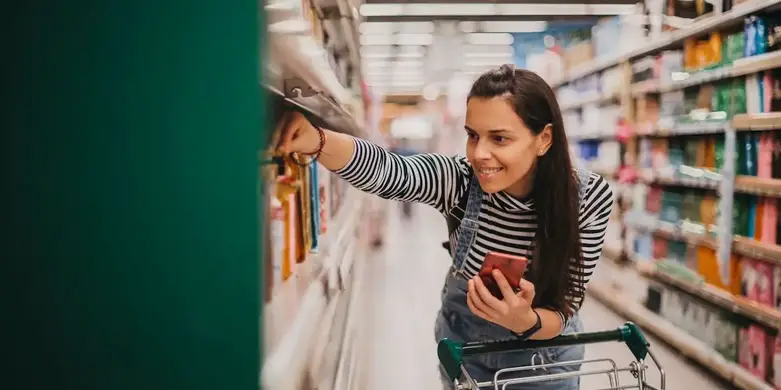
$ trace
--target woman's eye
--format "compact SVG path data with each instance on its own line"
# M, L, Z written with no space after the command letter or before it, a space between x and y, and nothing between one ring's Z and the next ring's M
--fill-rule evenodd
M502 143L502 142L506 141L506 138L501 136L495 136L494 135L493 140L498 143Z
M468 133L468 138L471 140L476 140L478 139L478 135L474 133Z

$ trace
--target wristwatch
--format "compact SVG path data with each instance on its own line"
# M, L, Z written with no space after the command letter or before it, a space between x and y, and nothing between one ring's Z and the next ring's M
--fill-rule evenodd
M512 332L515 336L524 341L529 339L535 334L542 328L542 324L540 314L535 310L533 310L536 316L536 323L529 329L521 333Z

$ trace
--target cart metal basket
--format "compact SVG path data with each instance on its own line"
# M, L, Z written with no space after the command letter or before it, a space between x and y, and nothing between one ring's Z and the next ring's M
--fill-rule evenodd
M549 340L510 340L483 342L458 342L445 338L438 343L438 356L441 364L448 376L453 382L457 390L474 390L490 388L505 390L509 385L517 384L550 381L594 375L607 375L610 385L606 390L623 389L664 390L666 381L664 371L650 350L650 346L639 328L630 321L617 329L607 331L561 335ZM614 360L609 358L572 361L507 368L497 371L491 381L477 382L468 373L463 363L464 359L476 355L575 345L601 343L606 342L624 342L635 358L628 366L619 367ZM648 385L646 375L649 368L645 363L647 357L651 358L660 376L659 387ZM576 371L560 373L545 373L548 367L580 366ZM618 374L623 372L629 372L634 378L630 384L622 385ZM536 375L519 377L522 374L527 374L532 370Z

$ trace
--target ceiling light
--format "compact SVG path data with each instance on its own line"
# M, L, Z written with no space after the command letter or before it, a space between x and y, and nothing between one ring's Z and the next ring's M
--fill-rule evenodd
M366 59L397 58L421 58L425 56L426 50L424 46L415 45L393 46L375 45L377 46L361 46L360 51L361 56Z
M521 33L525 33L542 32L547 30L548 23L545 21L496 21L492 22L484 22L480 23L480 31L489 33L496 32Z
M389 82L383 81L381 82L367 82L367 85L374 87L422 87L426 83L422 81L391 81Z
M412 4L384 3L374 3L370 4L362 4L359 11L364 17L379 16L489 16L497 15L514 16L545 15L622 15L636 13L638 9L636 5L630 4L586 4L582 3L550 4L543 3L529 4L462 3L416 3Z
M435 30L435 26L433 22L364 22L360 24L359 29L362 34L389 34L401 32L406 33L433 33Z
M412 52L406 53L402 52L396 53L395 52L383 53L377 52L379 53L370 53L360 55L364 59L393 59L391 58L408 59L423 58L425 54L423 53L418 53Z
M405 69L405 68L391 70L385 69L380 68L380 69L375 68L370 70L365 71L364 74L368 76L381 77L402 77L423 76L422 72L418 69L414 68L410 69L409 68Z
M366 58L381 58L392 57L396 51L394 46L381 46L361 46L360 51L361 57Z
M288 34L301 34L306 33L310 31L310 25L302 19L291 19L273 23L268 25L268 30L273 33Z
M442 4L420 3L414 3L412 4L407 4L403 11L404 15L413 16L422 16L429 15L448 16L471 15L489 15L495 12L494 4L488 3Z
M429 45L433 44L433 34L416 34L400 33L398 34L393 34L389 35L381 34L362 34L360 38L361 44L366 46L373 45Z
M417 60L403 60L401 61L364 61L363 64L365 69L382 68L394 67L403 68L414 68L423 66L423 61Z
M618 15L631 14L636 12L637 6L633 4L586 4L580 3L552 4L541 4L496 4L496 14L501 15Z
M473 33L467 35L467 43L474 45L511 45L514 40L512 35L508 33Z
M279 0L277 1L270 1L264 8L268 11L294 11L292 10L299 11L301 8L301 4L299 1L291 0Z
M404 8L404 4L362 4L359 10L360 14L365 17L372 16L399 16L403 15Z
M469 33L476 32L478 28L478 23L474 21L462 21L458 23L458 28L461 32L465 33Z

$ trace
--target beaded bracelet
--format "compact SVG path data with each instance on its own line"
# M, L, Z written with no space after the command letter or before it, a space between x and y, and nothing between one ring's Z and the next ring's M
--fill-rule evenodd
M307 166L316 161L319 157L324 147L326 140L326 136L324 130L318 127L314 127L318 132L320 142L317 150L313 153L301 153L306 156L311 156L311 159L307 162L300 162L297 157L297 154L292 152L290 154L291 159L297 164L301 166Z

